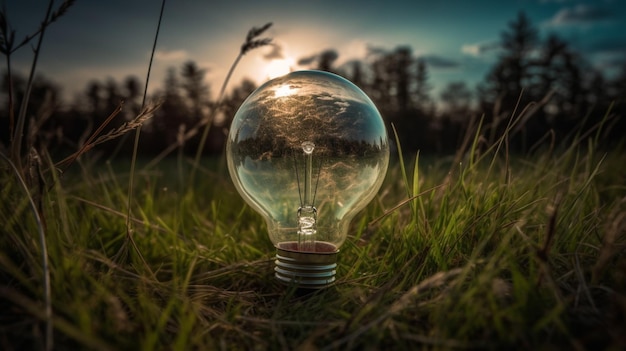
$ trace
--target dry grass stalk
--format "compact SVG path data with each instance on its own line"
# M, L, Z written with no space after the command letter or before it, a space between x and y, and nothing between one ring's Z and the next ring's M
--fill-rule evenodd
M98 136L102 131L122 110L123 102L119 105L87 140L81 148L76 152L55 164L56 167L60 167L67 168L80 156L90 150L94 147L105 142L115 139L121 136L140 127L154 116L155 111L161 106L161 102L157 102L146 107L132 120L125 123L121 126L112 130L105 134L98 137Z
M101 136L96 139L91 145L91 147L95 146L102 143L115 139L127 133L140 127L150 119L154 116L154 112L161 106L161 102L156 103L146 107L132 120L125 123L121 126L108 132L108 133Z

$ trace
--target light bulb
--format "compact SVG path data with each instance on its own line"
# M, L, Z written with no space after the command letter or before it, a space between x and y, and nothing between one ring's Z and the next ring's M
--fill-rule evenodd
M229 172L236 188L245 201L266 220L269 237L276 248L275 275L280 281L306 288L322 288L335 282L337 253L346 239L350 220L373 199L383 182L389 162L389 146L386 128L380 114L368 96L354 84L335 74L319 71L296 71L267 82L254 91L243 103L234 117L227 140L226 151Z

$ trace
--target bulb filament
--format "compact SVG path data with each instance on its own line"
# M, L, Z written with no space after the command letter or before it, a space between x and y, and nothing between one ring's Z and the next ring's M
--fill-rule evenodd
M301 205L297 212L298 218L298 249L301 251L315 251L315 244L316 224L317 210L314 205L314 196L312 188L312 155L315 148L314 142L306 141L301 144L305 157L304 178L304 195L301 199Z

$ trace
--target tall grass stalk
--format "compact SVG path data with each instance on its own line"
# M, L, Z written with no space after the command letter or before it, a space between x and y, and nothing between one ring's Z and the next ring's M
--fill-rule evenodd
M127 196L128 200L127 205L127 209L126 232L128 241L131 243L133 248L142 261L149 272L153 274L149 266L145 261L134 240L132 232L133 231L131 217L132 210L133 188L135 177L135 170L141 130L141 125L136 128L130 167L130 174L128 184L128 191ZM163 16L166 0L162 0L155 34L147 70L141 106L141 110L143 111L145 107L152 65L157 46L158 38Z
M52 12L53 4L53 0L49 0L45 18L40 29L37 43L34 49L34 57L32 62L24 96L22 99L20 108L11 144L11 158L18 170L22 173L22 159L21 150L25 126L25 122L30 94L32 87L38 60L41 51L44 35ZM11 55L7 52L7 56Z
M37 230L39 238L39 245L41 253L42 275L43 284L44 316L45 323L44 344L44 350L50 351L54 349L53 328L52 294L50 280L50 272L48 260L47 244L45 230L38 206L35 203L27 185L23 178L19 169L11 160L0 152L0 157L4 159L10 166L14 173L28 201L32 213L37 225Z

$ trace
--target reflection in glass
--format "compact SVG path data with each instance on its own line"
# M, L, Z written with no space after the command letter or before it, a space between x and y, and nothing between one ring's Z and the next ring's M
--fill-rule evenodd
M232 123L227 143L228 167L236 187L245 200L266 219L270 238L277 248L284 247L301 252L336 251L345 240L349 223L356 213L368 204L379 189L387 169L389 158L389 148L386 129L379 113L369 98L355 85L334 74L318 71L298 71L267 82L249 96L239 109Z

